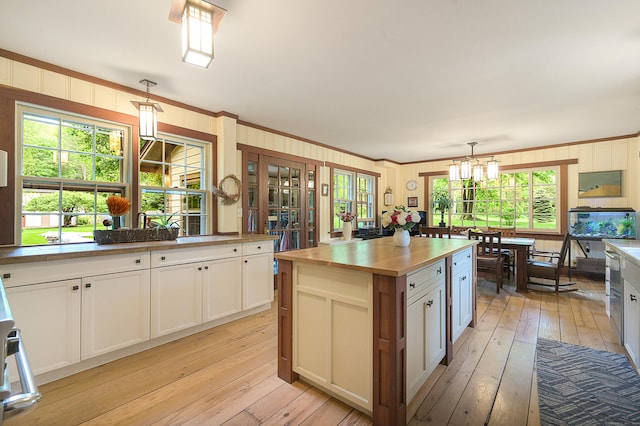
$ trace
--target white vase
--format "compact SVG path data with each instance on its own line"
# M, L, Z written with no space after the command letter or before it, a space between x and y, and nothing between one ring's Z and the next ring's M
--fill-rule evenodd
M343 238L346 242L347 241L351 240L352 234L352 222L348 222L346 221L344 222L343 223L343 228L342 230L343 234Z
M408 230L400 229L402 228L397 228L394 233L393 236L393 242L395 246L401 247L405 247L409 246L410 240L410 235Z

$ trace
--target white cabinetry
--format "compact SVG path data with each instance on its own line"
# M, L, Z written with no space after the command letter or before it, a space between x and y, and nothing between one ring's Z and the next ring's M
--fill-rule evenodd
M452 339L454 343L473 319L473 287L472 264L472 250L469 248L456 253L452 257Z
M624 314L623 326L624 328L624 345L636 367L638 369L640 358L640 308L639 304L640 292L637 287L625 279L624 282L624 306L623 310Z
M411 401L419 389L446 354L446 304L445 281L445 264L442 260L407 275L407 337L406 341L407 365L406 374L407 390L407 401Z
M274 298L273 279L273 246L271 242L261 242L259 243L245 243L243 246L242 277L243 309L248 309L273 302Z
M203 321L206 322L227 316L242 311L242 281L241 277L242 273L241 259L237 257L222 259L209 262L204 266L205 270L203 285Z

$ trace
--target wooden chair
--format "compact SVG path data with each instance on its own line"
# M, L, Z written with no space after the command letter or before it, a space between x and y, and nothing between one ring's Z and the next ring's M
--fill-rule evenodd
M496 277L497 292L498 294L503 283L503 271L504 263L501 244L501 232L476 232L468 231L468 238L480 241L476 247L477 253L477 270L482 270L496 273Z
M420 236L423 236L429 238L451 238L451 233L449 227L431 227L420 225L419 228L419 232Z
M570 242L570 237L568 232L564 238L560 252L556 255L552 252L547 252L538 257L534 257L527 260L527 273L529 284L554 287L556 293L562 292L577 291L577 288L561 290L561 287L577 284L573 282L560 283L560 276L567 253ZM536 278L554 281L554 284L550 284L537 282L532 282L530 278Z
M515 251L508 249L501 249L504 257L504 267L507 272L508 279L512 277L511 276L512 272L515 273ZM488 227L488 232L501 232L503 238L516 238L516 232L515 228L497 227Z

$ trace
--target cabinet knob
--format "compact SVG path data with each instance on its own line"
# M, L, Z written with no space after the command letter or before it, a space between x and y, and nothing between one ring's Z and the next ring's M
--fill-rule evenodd
M202 267L198 267L198 270L201 271L202 269Z
M457 262L453 262L453 265L456 266L457 266Z
M79 290L79 286L78 285L74 285L72 288L73 291L75 291Z
M244 260L244 263L248 263L248 260Z
M9 273L4 273L2 276L2 278L7 279L11 278L11 274Z
M463 276L462 275L461 280L463 280L463 281L467 279L467 276Z
M234 248L233 251L236 252L237 252L237 248Z
M434 302L433 300L430 300L426 302L426 306L429 307L431 307L432 306Z
M167 259L166 258L165 256L161 256L161 260L163 261Z
M635 295L631 294L630 295L630 300L632 301L636 301L637 299L637 297Z
M90 288L92 284L90 283L86 283L85 286L85 288Z
M409 286L412 290L413 289L415 288L415 283L410 283Z
M207 270L208 270L208 266L205 266L204 269Z
M136 264L140 264L141 263L141 259L136 259L135 262Z
M261 249L261 246L258 246L257 249Z

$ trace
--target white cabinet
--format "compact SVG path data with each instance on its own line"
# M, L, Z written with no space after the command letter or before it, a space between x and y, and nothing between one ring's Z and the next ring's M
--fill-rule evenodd
M203 321L209 321L221 318L242 311L242 272L241 259L237 257L208 262L205 266L205 271L203 283Z
M274 298L273 277L273 253L264 253L246 256L243 256L242 265L242 277L243 309L248 309L273 302Z
M203 265L198 263L189 263L180 265L151 269L151 337L157 337L197 325L202 322L202 297Z
M624 318L623 324L624 330L624 345L636 367L638 369L640 358L640 308L639 304L640 292L635 286L625 279L624 282L624 308L623 306Z
M452 257L452 309L452 339L454 343L473 319L473 287L472 264L472 254L471 247L456 253Z
M6 292L16 324L21 330L21 335L29 360L34 375L39 374L69 365L80 361L80 347L81 279L76 279L7 288ZM12 380L18 376L12 371Z
M419 389L446 354L446 312L445 269L444 260L407 275L407 337L406 341L407 365L406 371L407 393L407 401L411 401Z
M81 359L85 359L148 340L150 333L149 325L150 313L150 272L147 268L143 270L133 271L82 278L82 312Z

